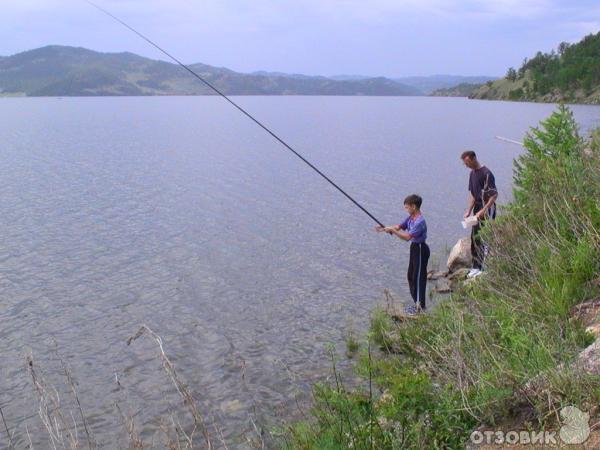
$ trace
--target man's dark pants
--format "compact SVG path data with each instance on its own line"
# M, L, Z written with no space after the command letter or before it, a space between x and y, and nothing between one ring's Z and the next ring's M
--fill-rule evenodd
M472 267L480 270L482 269L487 247L485 243L482 240L480 234L481 229L485 226L486 220L494 219L496 215L496 209L494 204L488 213L489 218L480 220L476 225L472 227L471 234L471 253L473 261ZM473 212L476 214L482 209L480 208L475 208Z

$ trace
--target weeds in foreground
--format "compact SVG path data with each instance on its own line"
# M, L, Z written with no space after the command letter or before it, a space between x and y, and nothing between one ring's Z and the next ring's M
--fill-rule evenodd
M159 431L150 438L142 438L140 428L135 419L135 415L127 411L123 404L118 401L114 406L125 432L125 437L120 443L120 447L135 450L158 448L176 450L228 448L222 432L216 425L210 430L197 402L188 387L182 380L164 349L162 338L144 324L136 333L127 340L128 346L145 336L153 340L158 347L158 355L168 379L175 389L181 401L181 411L172 413L167 417L159 418ZM77 389L77 385L69 367L58 351L55 343L55 359L60 362L64 383L59 389L47 381L42 368L31 355L26 358L26 367L33 386L38 406L38 416L45 430L46 439L46 447L56 450L90 450L103 447L95 439ZM8 449L16 449L14 434L0 408L0 443L6 437ZM247 437L247 443L250 448L267 448L262 433L251 418L256 435L251 438ZM128 388L115 372L115 381L117 389L129 398ZM35 448L26 424L25 426L28 442L24 442L19 448ZM65 397L65 392L70 394L70 398ZM40 441L40 436L35 436Z
M515 200L500 218L485 228L484 237L491 249L486 275L465 286L428 314L408 323L396 324L381 310L375 310L371 317L371 341L387 352L383 358L361 357L357 370L377 386L378 395L368 395L365 389L346 390L338 384L316 386L314 394L313 420L290 427L286 447L307 449L318 448L463 448L471 431L480 424L499 427L519 411L527 410L534 426L543 427L556 420L560 407L571 404L588 411L600 402L600 378L583 372L576 362L577 354L592 340L570 313L573 306L599 293L591 282L600 271L600 130L588 143L579 137L571 112L563 106L525 138L526 152L515 163Z
M38 415L47 433L49 448L74 450L85 449L94 449L99 447L98 443L94 440L86 418L71 371L56 349L55 353L61 364L65 382L72 396L78 418L76 419L72 408L62 400L58 390L46 380L41 368L35 363L32 356L28 356L26 363L38 402ZM181 450L197 448L213 449L213 444L207 428L194 399L186 386L180 379L173 365L164 350L162 339L144 324L136 334L128 339L127 344L129 345L144 335L150 336L158 345L161 362L169 379L177 391L193 422L192 426L182 426L182 419L173 413L167 420L161 420L161 428L164 448L172 450ZM118 403L114 406L120 415L127 434L126 448L136 449L153 448L152 444L143 440L138 432L133 416L124 412ZM202 443L197 445L194 440L197 429L201 431L203 438ZM120 390L126 389L116 374L115 381ZM29 437L29 449L34 447ZM84 439L79 438L83 435Z

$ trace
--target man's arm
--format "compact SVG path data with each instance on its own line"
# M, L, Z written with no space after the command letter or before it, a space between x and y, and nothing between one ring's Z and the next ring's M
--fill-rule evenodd
M468 207L464 214L464 218L466 218L470 216L475 204L475 199L471 193L469 191Z
M494 173L488 172L485 183L484 188L484 195L488 195L492 194L481 210L475 215L479 221L487 212L495 202L498 196L498 192L496 187Z
M498 196L498 194L493 194L489 199L483 207L476 215L477 219L480 220L482 216L484 216L492 205L494 204Z

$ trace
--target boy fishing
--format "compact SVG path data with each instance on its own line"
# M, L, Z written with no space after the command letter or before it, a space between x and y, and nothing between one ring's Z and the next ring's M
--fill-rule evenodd
M404 208L410 215L399 225L384 227L379 225L374 229L378 232L385 232L394 235L403 240L410 242L410 249L409 264L407 274L408 282L411 295L415 305L406 308L406 313L410 315L414 315L426 309L426 297L427 267L430 254L430 249L426 243L427 233L427 224L421 212L422 198L415 194L407 196L404 200Z

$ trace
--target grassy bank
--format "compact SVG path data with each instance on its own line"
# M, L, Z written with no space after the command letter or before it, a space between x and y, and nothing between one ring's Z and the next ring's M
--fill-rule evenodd
M486 275L465 285L448 300L417 320L396 324L381 311L374 311L368 341L363 344L357 370L365 377L365 388L348 390L336 374L333 383L317 385L314 390L315 403L309 419L288 428L283 445L289 448L323 449L352 448L463 448L473 429L481 425L496 427L520 417L524 424L539 429L552 425L561 406L574 405L587 412L600 402L600 378L585 373L573 363L580 351L594 339L571 313L573 306L598 294L593 280L598 277L600 263L600 133L589 140L580 138L571 111L562 107L537 128L531 130L525 140L526 151L515 163L514 200L484 233L491 249ZM374 356L373 345L384 349L383 355Z

